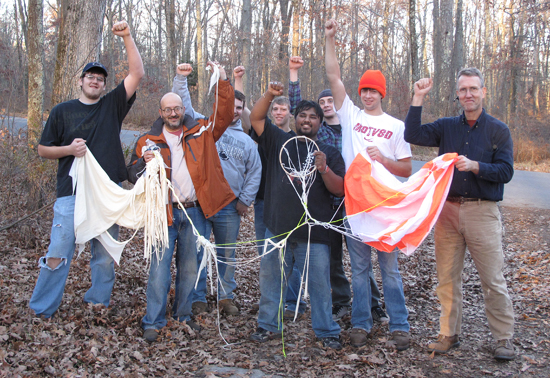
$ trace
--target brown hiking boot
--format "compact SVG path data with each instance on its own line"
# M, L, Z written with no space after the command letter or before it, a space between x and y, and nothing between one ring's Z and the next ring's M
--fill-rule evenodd
M228 315L237 315L241 312L239 310L234 303L232 299L225 299L219 301L219 307L221 311Z
M350 344L355 347L360 347L366 345L368 336L368 332L365 330L358 328L353 328L350 333Z
M397 331L392 332L392 335L389 341L389 343L395 347L398 351L402 351L408 349L410 345L410 338L409 333L405 331L401 331L397 330Z
M194 316L207 312L209 312L208 304L204 302L197 301L192 304L192 312Z
M460 343L458 335L450 336L445 336L440 334L437 339L436 342L428 344L428 350L434 352L437 354L444 354L448 352L451 348L458 347Z
M494 358L498 360L511 360L515 358L515 352L514 347L510 339L503 339L497 341L497 345L495 350L494 353Z

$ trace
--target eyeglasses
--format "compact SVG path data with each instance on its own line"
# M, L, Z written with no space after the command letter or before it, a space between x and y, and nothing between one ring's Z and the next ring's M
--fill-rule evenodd
M92 81L95 79L97 82L101 83L105 82L105 78L102 76L95 75L91 74L88 74L84 75L86 78Z
M468 92L468 90L470 94L475 95L480 91L480 88L478 87L472 87L468 88L460 88L458 91L460 95L466 95Z
M173 108L166 107L168 108L161 109L163 115L168 116L172 114L172 110L173 111L177 114L181 114L183 107L177 106Z

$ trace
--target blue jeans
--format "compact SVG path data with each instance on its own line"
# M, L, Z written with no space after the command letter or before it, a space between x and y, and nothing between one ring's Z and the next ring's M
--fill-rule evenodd
M288 286L285 301L286 309L290 311L295 312L301 283L302 283L302 272L297 266L297 264L294 264L290 277L288 280ZM301 315L305 312L307 305L302 296L300 299L298 311ZM303 296L303 289L302 294Z
M241 218L236 209L237 198L210 218L206 219L206 230L204 236L208 239L212 230L214 231L215 243L222 246L216 248L218 261L218 300L233 299L236 286L236 282L234 277L235 271L235 245L239 232L240 222ZM197 288L194 292L193 297L193 302L206 302L207 282L207 267L198 273L200 277ZM202 248L197 257L198 267L203 257L203 250ZM230 266L226 262L231 264Z
M65 196L57 199L54 206L54 215L49 247L46 256L39 259L40 273L30 301L29 306L37 315L43 315L48 318L52 316L58 308L61 302L70 266L75 250L74 216L75 202L75 196ZM86 292L84 298L85 302L108 306L115 278L114 260L97 239L92 239L91 244L91 258L90 262L92 287ZM47 264L48 258L58 258L63 259L56 268L52 269ZM116 240L118 237L118 225L114 224L108 231Z
M255 231L257 243L258 255L261 255L263 252L265 235L266 233L266 227L263 220L264 206L264 200L256 198L254 202L254 209Z
M193 234L192 226L182 210L174 207L173 225L168 228L169 236L169 245L164 251L160 262L154 253L151 259L149 277L147 288L147 312L142 321L142 328L147 329L151 328L160 329L167 324L166 313L167 296L170 288L171 280L171 274L170 270L174 249L176 249L175 261L176 265L175 296L172 314L173 318L179 321L191 320L192 311L192 296L198 271L196 238ZM197 230L201 235L205 235L206 220L200 207L185 209Z
M268 254L261 259L260 272L260 287L261 295L258 322L259 326L272 332L282 333L281 314L282 307L287 290L287 280L281 277L289 277L294 263L301 272L304 266L307 248L307 241L288 241L284 251L283 272L281 272L280 251L276 250ZM330 285L330 250L328 245L313 243L310 246L309 275L308 287L310 298L312 327L317 337L339 336L341 327L332 319L332 305ZM273 238L273 233L268 229L266 233L266 238Z
M353 328L359 328L369 332L373 325L373 320L371 312L371 287L369 275L372 270L371 251L371 247L362 242L346 236L351 263L352 273L352 284L354 295L354 299L352 303L352 324ZM392 333L397 330L409 332L408 313L405 303L402 280L398 268L398 250L391 253L377 251L378 259L382 276L382 284L387 312L390 319L389 324L389 329ZM351 232L349 225L346 223L346 231Z

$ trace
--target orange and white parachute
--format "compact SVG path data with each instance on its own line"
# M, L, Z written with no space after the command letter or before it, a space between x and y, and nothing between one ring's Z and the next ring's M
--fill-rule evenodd
M438 218L447 197L454 171L454 163L457 159L457 153L449 153L442 155L427 163L403 184L376 160L373 164L366 150L356 156L345 175L345 203L348 220L353 234L364 242L381 251L391 252L397 247L407 255L411 255L429 233Z

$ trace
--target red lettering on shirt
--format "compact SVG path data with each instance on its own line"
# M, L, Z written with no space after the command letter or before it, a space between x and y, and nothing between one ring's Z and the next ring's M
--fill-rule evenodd
M393 132L389 131L387 131L385 136L383 136L387 139L390 139L393 134Z

